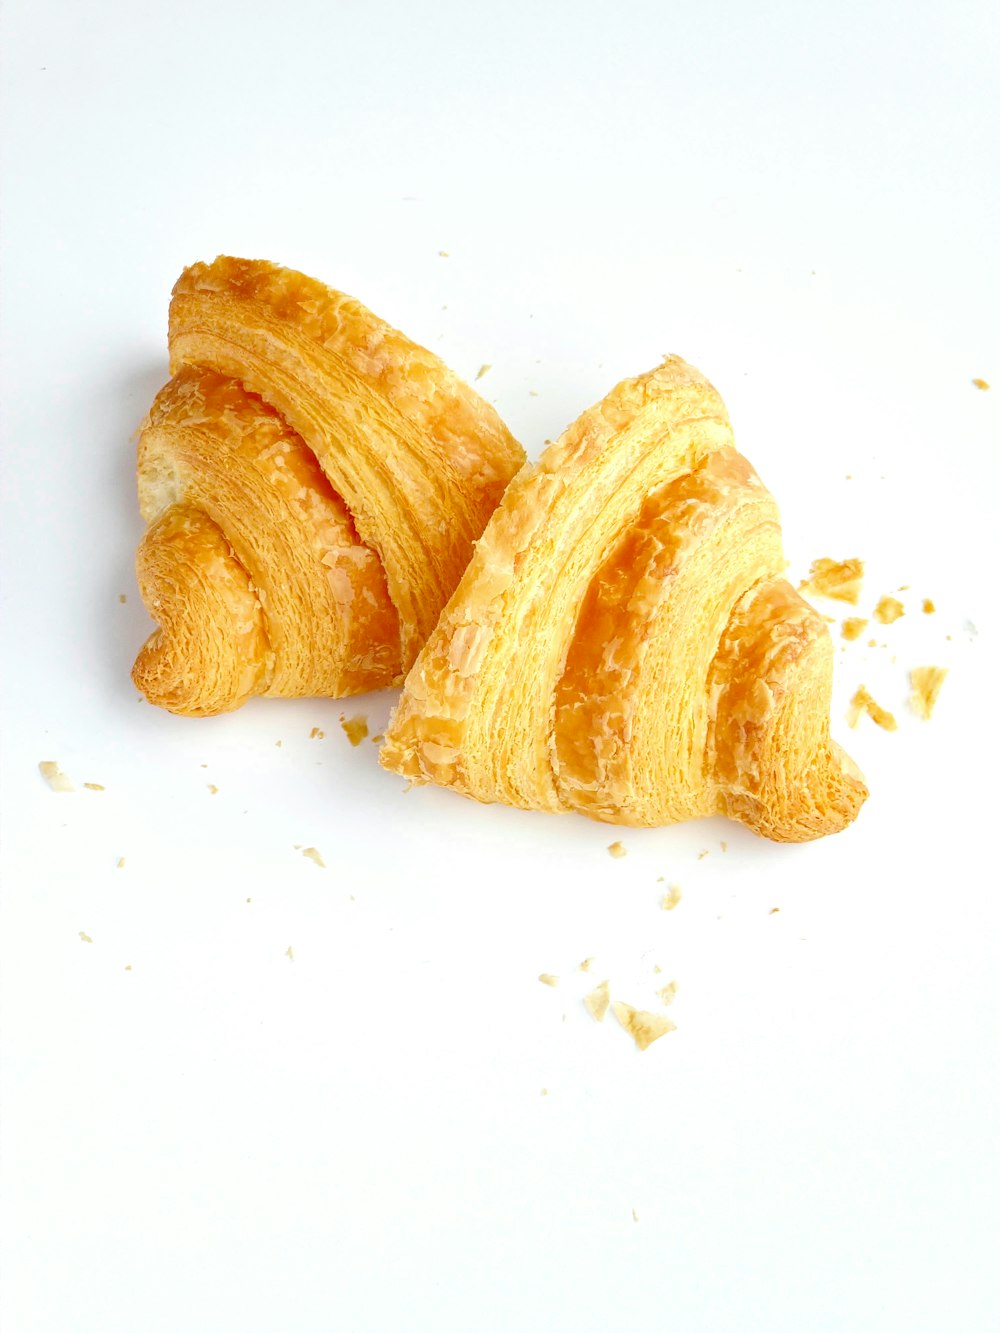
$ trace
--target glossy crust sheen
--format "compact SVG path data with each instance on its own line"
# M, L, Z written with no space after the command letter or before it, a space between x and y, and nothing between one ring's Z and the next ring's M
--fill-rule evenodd
M728 417L719 395L698 371L674 356L649 374L621 383L514 479L476 548L470 566L409 674L381 754L384 765L416 781L434 781L478 799L549 811L577 811L613 823L654 826L723 812L776 841L802 841L840 830L854 818L868 792L856 767L828 735L833 647L823 621L784 580L778 513L772 498L744 458L735 451Z
M474 542L524 455L495 412L441 362L353 300L303 275L265 262L222 258L184 270L173 291L169 332L173 379L160 393L141 433L138 463L140 507L149 525L137 558L140 591L159 627L137 659L132 677L150 700L182 714L205 715L237 707L253 694L340 696L399 681L461 576Z

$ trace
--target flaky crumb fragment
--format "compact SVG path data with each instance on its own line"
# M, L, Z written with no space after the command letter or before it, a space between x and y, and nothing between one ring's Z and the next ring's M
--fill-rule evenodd
M647 1011L639 1010L622 1001L613 1001L611 1008L622 1027L632 1036L640 1050L644 1050L655 1041L664 1035L676 1029L676 1025L669 1019L664 1016Z
M94 943L92 939L86 932L81 930L77 933L81 941L90 944Z
M212 795L217 794L219 790L218 785L209 783L211 784L207 784L207 788Z
M311 730L309 739L325 739L325 733L321 728L314 726Z
M127 600L127 595L124 593L120 593L118 596L118 600L120 604L125 604Z
M986 391L990 388L990 384L985 379L978 377L974 377L971 382L972 382L973 386L982 391Z
M855 557L841 562L825 557L813 561L809 577L799 585L799 590L857 605L860 595L864 570L863 562Z
M922 611L926 614L931 614L935 613L936 609L935 603L929 597L922 600Z
M894 622L905 614L904 608L901 602L894 598L886 595L881 597L873 613L875 619L883 624L890 624Z
M588 1011L597 1022L603 1022L610 1003L610 988L608 980L604 980L583 998L583 1002Z
M304 847L302 851L303 856L309 859L321 868L325 868L325 864L317 848L313 847Z
M627 851L621 841L616 841L607 846L608 853L614 858L619 859L627 855Z
M945 678L948 674L947 669L933 666L914 667L909 673L912 690L909 701L911 709L924 720L929 720L931 716Z
M658 990L657 993L658 997L665 1006L672 1004L676 996L678 986L678 982L674 980Z
M341 725L351 744L356 747L368 736L368 726L366 716L360 713L347 719L342 713L339 720Z
M74 792L75 788L65 773L64 774L56 761L41 761L38 765L39 771L48 784L51 790L58 793Z
M85 789L98 792L106 790L105 786L102 784L91 782L85 782L83 785Z
M475 380L477 381L483 378L492 368L492 363L483 363L480 367L475 376Z
M124 856L119 857L116 863L116 868L120 869L125 867L126 861Z
M856 727L862 712L866 712L876 724L888 731L896 731L897 723L893 715L878 704L871 695L864 685L860 685L850 702L847 718L849 724L852 728Z
M853 641L858 639L868 623L868 619L857 617L848 617L842 622L841 631L842 637L846 640Z
M593 957L587 957L578 965L578 970L582 972L588 972L595 960Z
M674 910L681 900L683 896L681 886L672 883L668 888L661 901L661 908L665 911L669 911Z
M543 973L538 976L539 982L549 987L556 987L559 983L559 977L553 974Z
M290 961L294 962L294 952L292 946L290 946L285 950L285 955Z
M632 1213L632 1218L635 1223L639 1223L639 1216L637 1210L633 1207L631 1211Z

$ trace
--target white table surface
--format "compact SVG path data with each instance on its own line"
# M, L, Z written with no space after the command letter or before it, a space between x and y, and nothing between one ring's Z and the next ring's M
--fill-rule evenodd
M314 1333L702 1330L992 1330L1000 1326L995 1264L998 1240L997 507L1000 410L997 7L983 3L427 4L6 2L2 23L3 861L3 1267L0 1320L6 1333ZM903 584L904 618L838 651L833 729L865 769L872 795L854 828L808 847L773 846L721 821L638 832L472 804L440 790L404 790L337 725L341 711L384 725L392 694L350 701L263 702L209 722L178 719L138 702L128 669L150 626L135 590L134 429L164 377L168 290L184 264L221 252L278 260L351 292L469 376L490 362L480 386L532 454L614 384L675 350L704 370L726 397L740 445L779 499L793 574L823 554L867 561L861 614ZM581 996L605 976L618 996L644 1007L674 978L676 1030L641 1054L612 1018L596 1026ZM932 722L907 710L907 670L928 663L951 670ZM846 700L861 681L900 719L897 733L844 723ZM36 766L57 759L79 790L54 795ZM659 907L668 883L684 890L674 912ZM319 848L323 870L294 845Z

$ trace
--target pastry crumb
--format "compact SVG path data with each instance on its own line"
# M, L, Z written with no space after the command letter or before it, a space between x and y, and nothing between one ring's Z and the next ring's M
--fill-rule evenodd
M709 849L705 848L698 853L698 861L705 859L709 854Z
M909 673L912 692L909 701L911 709L924 720L929 720L931 716L945 678L948 674L947 669L933 666L915 667Z
M578 965L578 970L582 972L589 972L595 960L594 957L587 957Z
M674 980L658 990L657 993L658 997L665 1006L669 1006L675 999L678 987L678 982Z
M124 856L119 857L116 863L116 868L120 869L125 867L126 861Z
M275 741L275 747L277 748L281 748L283 744L282 739L281 741L280 739Z
M367 718L361 713L348 718L341 714L339 719L340 723L352 746L357 747L368 735Z
M616 841L608 845L607 850L610 855L614 858L619 859L627 855L627 851L621 841Z
M217 794L219 790L218 786L210 783L211 784L207 784L207 788L212 795Z
M584 1005L596 1022L603 1022L610 1003L610 988L608 980L604 980L583 998Z
M883 624L892 624L905 613L902 603L890 596L882 596L876 606L873 615L876 620Z
M492 363L483 363L480 367L475 376L475 380L477 381L483 378L492 368Z
M639 1216L636 1209L632 1208L631 1212L632 1214L632 1218L635 1223L639 1223Z
M133 969L132 965L130 963L129 965L125 965L124 971L132 971Z
M774 907L769 911L769 915L779 914L781 908Z
M856 727L862 712L866 712L876 724L888 731L896 731L897 723L893 715L878 704L871 695L865 686L861 684L850 702L847 718L849 724L852 728Z
M294 962L294 954L292 946L290 946L285 950L285 955L290 961Z
M309 859L321 868L325 868L325 863L316 847L304 847L302 851L303 856Z
M868 619L857 617L848 617L842 623L841 630L841 634L844 639L849 641L853 641L858 639L868 623Z
M860 595L864 570L863 562L856 558L839 561L824 557L813 561L808 578L799 585L799 591L809 592L856 605Z
M93 791L105 791L106 787L102 784L91 782L85 782L83 785L85 789Z
M547 1087L542 1087L540 1090L540 1096L544 1097L548 1096L548 1091Z
M922 611L926 614L931 614L936 612L936 606L932 599L926 597L922 602Z
M321 728L314 726L311 730L309 739L325 739L325 733Z
M83 942L90 944L94 943L92 939L86 932L82 930L78 932L79 939Z
M538 975L538 981L549 987L556 987L559 983L559 977L553 974L543 973Z
M439 257L450 257L450 253L444 250L439 250L438 253Z
M633 1038L640 1051L644 1051L650 1045L664 1035L676 1029L676 1025L669 1019L664 1016L637 1009L622 1001L614 1001L611 1007L619 1023Z
M661 901L661 909L665 911L670 911L674 910L681 900L683 895L681 887L676 884L672 884L668 888Z
M985 379L978 377L974 377L971 382L972 382L973 386L982 391L986 391L990 388L990 384Z
M383 733L378 733L370 737L371 743L378 745L382 743L385 738Z
M725 840L721 840L719 846L720 844L720 850L724 853L728 853L728 844Z
M62 772L58 763L54 761L41 761L38 765L39 771L53 792L61 793L74 792L75 788L66 774Z

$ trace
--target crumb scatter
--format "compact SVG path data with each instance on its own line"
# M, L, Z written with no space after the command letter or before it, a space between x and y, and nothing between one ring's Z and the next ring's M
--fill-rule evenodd
M596 1022L603 1022L610 1003L610 984L608 980L604 980L585 996L583 1000L584 1005Z
M607 850L610 855L616 859L623 858L627 853L626 849L621 841L616 841L608 845Z
M674 1002L678 988L678 982L673 980L658 990L657 994L664 1006L668 1006Z
M640 1051L644 1051L655 1041L670 1032L676 1030L676 1025L665 1016L637 1009L623 1001L614 1001L611 1006L612 1010L621 1026L631 1035Z
M858 639L868 623L867 618L855 617L848 617L842 623L841 630L841 634L844 639L849 641L853 641Z
M864 685L860 685L851 700L847 716L848 724L854 729L857 725L863 711L880 727L888 731L896 731L897 723L892 713L884 709L877 703Z
M559 983L559 977L553 974L543 973L538 975L538 981L544 985L550 987L556 987Z
M675 909L680 902L683 896L681 887L676 884L671 884L668 888L661 901L661 909L665 911L671 911Z
M891 624L904 615L905 611L902 603L895 598L885 595L880 598L873 613L875 619L881 624Z
M68 777L61 769L57 761L40 761L38 765L39 771L53 792L60 793L69 793L76 790Z
M986 391L990 388L990 384L984 379L980 377L974 377L971 382L972 382L973 386L982 391Z
M935 614L936 608L934 601L928 597L922 600L922 611L926 614Z
M353 747L357 747L368 735L368 727L366 715L358 714L348 718L341 714L339 719L342 729Z
M320 853L316 847L304 847L302 851L303 856L312 861L321 868L325 868L325 864Z
M107 790L103 784L92 782L85 782L83 785L85 789L100 792Z
M856 557L841 561L823 557L812 562L809 577L799 585L799 591L808 592L856 605L859 599L863 580L864 568L863 562Z
M945 679L948 673L946 668L931 666L914 667L909 673L912 690L909 701L911 709L924 720L930 720L935 705Z
M78 932L79 939L83 942L90 944L94 943L92 939L85 931L82 930Z

